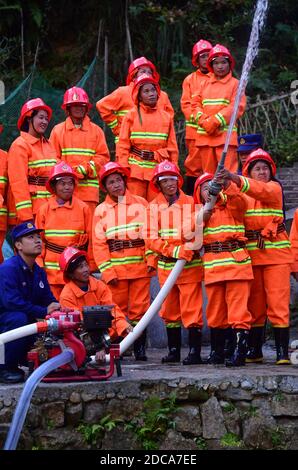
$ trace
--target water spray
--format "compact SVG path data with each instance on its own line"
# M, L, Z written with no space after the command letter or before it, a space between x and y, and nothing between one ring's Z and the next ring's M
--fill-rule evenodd
M239 104L246 87L253 62L258 53L260 34L265 22L268 5L268 0L258 0L256 7L249 41L244 64L243 65L236 96L233 111L229 125L222 155L217 167L216 174L220 172L224 167L226 156L230 141L231 136L236 120L238 112ZM214 206L218 195L222 186L212 180L209 186L209 192L211 197L209 202L206 203L205 208L207 210L211 210Z

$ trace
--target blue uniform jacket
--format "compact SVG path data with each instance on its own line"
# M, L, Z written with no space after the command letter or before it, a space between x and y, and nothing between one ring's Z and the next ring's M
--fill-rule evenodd
M25 312L28 316L28 320L34 321L37 318L44 318L47 313L47 306L53 302L57 302L51 291L46 275L45 271L35 263L32 271L20 256L16 255L3 262L0 266L0 319L2 313L13 312Z

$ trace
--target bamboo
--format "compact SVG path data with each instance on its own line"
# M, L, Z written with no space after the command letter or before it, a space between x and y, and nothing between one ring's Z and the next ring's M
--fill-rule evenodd
M128 8L129 0L126 0L125 9L125 18L126 34L127 44L130 58L130 62L132 62L134 58L133 53L131 39L130 31L129 27L128 12Z

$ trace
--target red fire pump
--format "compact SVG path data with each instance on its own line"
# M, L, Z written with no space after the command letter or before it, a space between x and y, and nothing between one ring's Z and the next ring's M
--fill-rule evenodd
M121 377L120 352L120 345L111 343L109 335L109 329L112 323L112 313L113 305L99 305L101 306L83 307L83 320L81 313L77 311L72 311L67 313L59 311L54 312L46 317L47 320L52 319L65 326L62 330L53 332L47 332L39 334L33 349L28 353L29 373L31 373L44 362L61 353L66 348L71 348L74 352L74 357L73 361L60 367L46 376L43 380L45 382L68 382L99 381L109 379L114 373L116 365L117 375ZM109 369L107 370L102 364L92 363L90 356L100 350L104 350L106 354L110 353Z

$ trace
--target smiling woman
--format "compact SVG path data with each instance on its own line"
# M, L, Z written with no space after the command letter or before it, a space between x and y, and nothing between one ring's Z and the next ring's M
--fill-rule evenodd
M18 128L21 132L20 136L13 142L9 150L8 167L8 175L13 195L15 200L17 219L21 221L34 219L38 209L47 199L50 195L45 186L47 180L51 169L57 162L56 152L48 140L44 138L44 134L48 126L49 121L52 116L52 109L45 104L43 100L39 98L28 100L23 106L18 121Z

